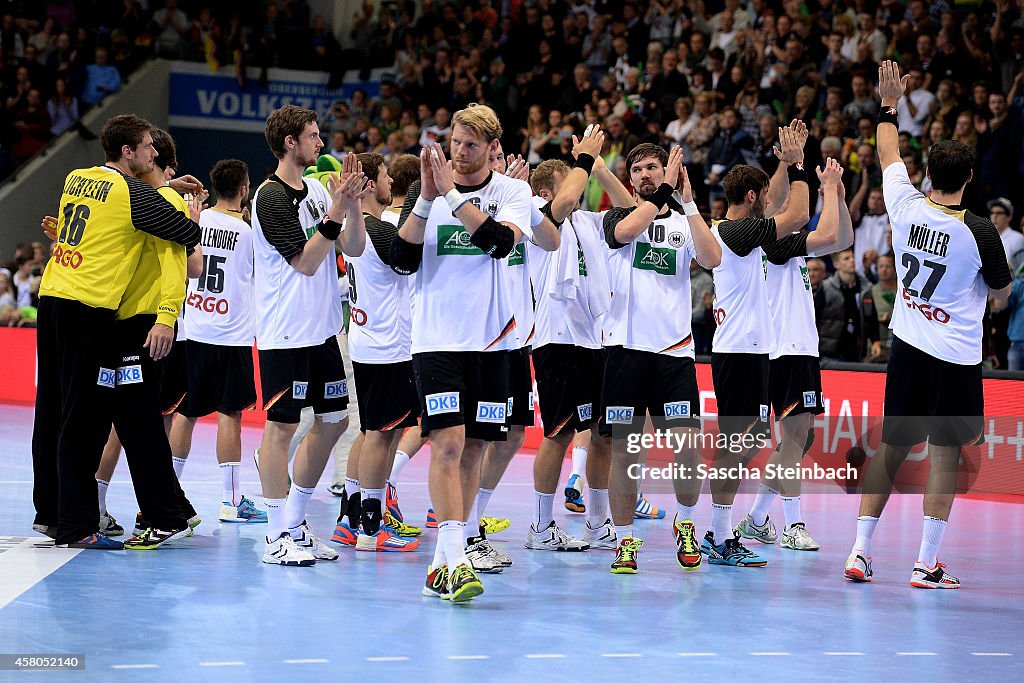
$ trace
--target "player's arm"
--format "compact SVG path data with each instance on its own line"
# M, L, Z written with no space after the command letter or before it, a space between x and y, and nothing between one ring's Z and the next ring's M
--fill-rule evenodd
M421 179L414 181L408 189L399 218L398 229L389 247L389 264L394 272L401 275L409 275L417 271L422 258L425 225L436 193L430 179L431 200L422 197L422 178L430 173L421 152Z
M629 207L635 205L633 196L630 192L607 166L602 158L599 154L595 160L595 166L592 174L598 181L603 189L609 196L612 206L617 207Z
M360 201L370 193L369 182L360 170L347 176L336 176L330 179L328 186L332 193L332 208L328 212L328 218L336 207L343 213L343 229L338 238L338 243L345 256L361 256L365 248L366 232Z
M163 198L151 185L137 178L124 176L128 188L131 220L134 228L158 238L191 247L198 245L201 237L201 231L197 221L201 210L201 203L194 199L188 206L189 215L184 215Z
M839 231L836 240L835 251L843 250L851 247L854 241L854 235L853 222L850 210L845 200L846 192L844 185L841 178L836 188L839 204Z
M995 310L1001 310L1007 306L1009 297L1012 290L1013 279L998 232L994 226L988 219L973 216L969 219L968 226L975 238L978 247L981 263L980 273L984 281L989 288L989 297Z
M179 315L181 306L186 294L187 270L187 259L185 249L182 245L162 240L156 240L157 259L160 265L159 286L160 295L155 323L148 333L144 348L148 349L153 360L160 360L169 354L174 341L174 325Z
M255 213L258 217L260 227L266 239L291 266L304 275L312 275L329 253L333 252L335 241L341 229L340 224L326 217L317 230L308 240L304 240L304 231L284 188L275 182L268 182L258 192L254 208Z
M713 269L719 266L721 262L722 252L720 244L701 215L693 198L692 187L688 179L688 175L685 167L681 166L679 174L680 192L683 213L687 220L693 245L695 257L699 264L707 269Z
M203 256L201 247L197 245L197 247L189 253L187 255L187 275L189 279L197 278L202 274L203 268Z
M765 214L766 217L776 216L784 211L790 194L789 166L803 162L803 151L808 135L806 124L801 120L795 119L785 128L795 135L791 140L792 144L784 151L781 146L773 149L779 161L777 168L770 181L768 191L769 206ZM782 140L782 128L780 128L780 145Z
M837 190L843 169L835 159L830 158L826 162L824 170L816 169L823 190L823 210L815 230L807 235L807 250L816 254L821 254L833 252L837 244L840 227L840 200Z
M594 124L586 129L582 138L572 137L573 143L572 153L577 162L563 181L558 193L550 203L552 219L559 224L567 218L575 207L577 201L585 190L592 173L596 172L596 163L605 140L604 133Z
M878 92L881 100L881 104L876 133L877 148L880 164L883 171L892 164L903 163L900 157L898 147L899 132L896 105L905 92L909 76L900 76L898 65L892 61L887 60L882 62L879 68Z
M787 165L785 182L789 189L788 201L785 210L775 216L776 237L783 237L792 233L806 225L809 220L809 188L806 178L806 172L803 167L803 151L807 136L805 127L791 125L779 129L780 146L775 152L780 161L780 167L784 161ZM778 195L782 190L777 190Z
M561 243L561 237L560 233L561 221L555 222L550 212L550 202L540 209L536 207L530 202L530 222L529 237L532 242L543 250L551 252L557 251Z
M682 162L682 150L677 146L672 149L665 167L664 181L649 199L644 200L630 210L612 209L605 214L604 225L606 240L611 248L616 249L632 242L644 232L656 217L660 214L671 199L677 183Z

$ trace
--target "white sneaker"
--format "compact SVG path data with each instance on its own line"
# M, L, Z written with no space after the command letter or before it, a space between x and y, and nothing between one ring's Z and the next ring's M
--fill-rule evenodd
M552 550L557 551L584 551L590 548L588 543L572 537L563 532L553 520L543 531L535 531L531 523L528 532L528 536L525 545L526 549Z
M124 534L124 530L122 526L118 524L115 518L108 513L105 512L100 514L99 526L98 530L100 534L109 537L116 537Z
M315 566L316 558L304 549L298 547L288 532L284 532L275 540L271 542L268 538L262 560L264 563L288 566Z
M493 549L486 540L480 540L466 548L466 556L471 566L475 571L483 573L501 573L503 570L503 566L492 553Z
M786 527L781 537L781 547L790 549L808 551L816 551L820 549L820 545L816 543L807 531L803 522L800 522Z
M322 560L333 561L339 559L339 553L332 548L325 544L317 537L313 534L311 529L305 521L296 528L301 531L301 536L297 539L293 537L296 546L304 550L318 560Z
M504 567L512 566L513 563L511 558L497 550L489 541L488 539L484 538L480 543L484 544L486 552L499 564Z
M844 571L844 578L853 582L871 582L873 577L872 564L872 558L859 553L856 550L852 551L847 560Z
M589 545L592 549L609 549L614 550L618 547L617 537L614 526L609 518L604 523L595 529L590 526L589 519L586 523L583 537L583 541Z

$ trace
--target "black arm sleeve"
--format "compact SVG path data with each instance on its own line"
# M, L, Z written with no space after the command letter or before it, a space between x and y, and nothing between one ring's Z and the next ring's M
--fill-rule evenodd
M411 213L414 206L420 195L421 181L418 179L411 183L405 197L398 224L399 229L403 225Z
M803 231L786 236L782 240L777 240L763 247L768 260L775 265L781 265L793 258L799 256L807 256L807 241L809 233Z
M392 241L398 234L397 227L388 222L377 219L372 216L364 214L364 222L367 234L373 246L376 253L382 262L386 265L391 265L390 251Z
M560 228L562 225L562 223L554 219L551 209L552 202L550 201L543 206L539 209L541 213L549 219L556 228Z
M615 227L630 214L636 207L625 208L623 207L617 207L608 210L603 219L603 226L606 242L611 249L619 249L627 245L620 242L615 238Z
M980 271L985 282L988 287L995 290L1001 289L1012 283L1012 279L1005 251L997 230L989 220L968 212L965 216L965 222L975 238L982 263Z
M149 184L137 178L125 176L129 194L131 220L135 229L165 240L181 244L193 248L198 244L201 238L200 226L169 203Z
M390 243L389 256L389 265L394 272L400 275L410 275L416 272L422 260L423 244L413 244L406 241L397 233Z
M303 251L306 241L304 232L291 200L282 186L275 182L269 182L260 187L254 208L261 230L270 245L274 247L285 260L289 262Z
M746 256L755 248L759 246L765 247L776 240L776 223L775 219L744 218L735 220L727 220L718 224L719 234L724 244L732 251L741 257Z

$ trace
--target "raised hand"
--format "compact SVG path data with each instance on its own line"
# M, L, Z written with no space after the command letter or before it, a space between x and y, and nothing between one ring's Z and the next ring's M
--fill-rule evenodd
M825 168L816 168L816 172L823 187L834 191L835 186L841 181L843 170L838 161L833 158L826 159Z
M681 166L679 174L679 188L681 197L684 203L694 202L692 188L688 176L687 170L685 166Z
M596 123L588 126L582 138L577 138L574 134L572 137L572 154L575 159L581 154L588 154L596 159L599 157L604 144L605 138L604 133Z
M428 160L430 164L433 177L434 184L437 194L442 195L447 194L450 190L454 188L454 177L452 169L440 145L436 142L431 145L431 152Z
M438 192L434 180L431 162L432 152L432 146L427 145L422 148L420 153L421 161L421 184L420 195L426 200L431 201L438 196Z
M521 155L515 155L509 154L506 160L506 168L505 175L519 180L528 181L530 170L529 165Z
M369 182L365 175L361 171L345 174L332 174L328 181L328 190L332 193L332 202L347 212L351 210L357 210L361 208L360 201L370 192Z
M188 194L208 195L201 181L191 175L186 174L168 181L168 185L179 194L183 195Z
M204 209L204 198L202 193L192 195L190 199L186 202L190 218L198 224L202 210Z
M678 184L680 175L680 170L682 166L682 148L674 145L669 154L668 160L666 164L665 171L664 182L670 185L671 187L676 188Z
M804 121L800 119L794 119L789 126L795 137L795 142L799 145L800 149L804 149L809 135L808 129Z
M58 219L52 216L46 215L41 221L40 225L46 236L52 241L56 242L57 240Z
M886 60L880 64L878 74L878 91L882 106L895 106L899 99L904 95L910 75L900 76L899 67L894 61Z
M789 126L779 128L779 136L778 147L773 148L773 151L780 162L790 165L802 163L804 158L803 143L807 137L802 138Z

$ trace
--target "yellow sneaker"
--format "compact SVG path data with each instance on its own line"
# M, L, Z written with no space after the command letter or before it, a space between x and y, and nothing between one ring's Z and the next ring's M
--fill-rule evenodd
M481 525L487 535L491 535L499 533L509 528L510 526L510 519L481 516Z
M384 515L383 525L394 529L400 537L419 537L422 533L422 528L410 525L398 520L390 511L386 511Z

